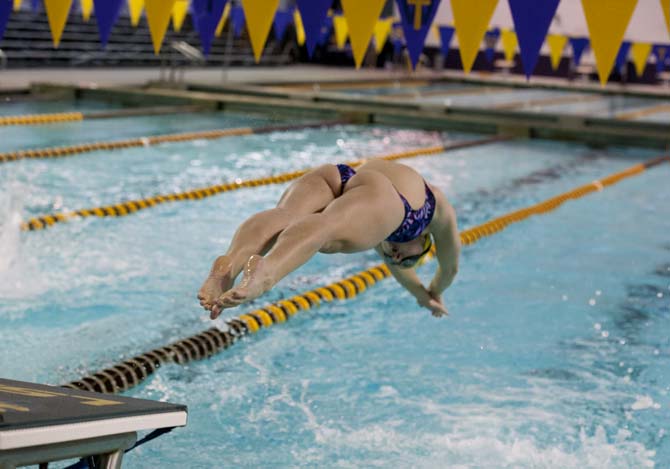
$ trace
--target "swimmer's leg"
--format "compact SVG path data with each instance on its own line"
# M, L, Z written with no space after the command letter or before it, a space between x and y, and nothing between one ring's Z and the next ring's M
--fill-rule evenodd
M199 292L198 296L201 306L212 312L212 317L218 316L220 309L215 302L221 295L232 287L236 278L253 255L264 254L273 246L278 235L296 218L323 210L336 196L342 190L339 173L334 165L324 165L304 175L288 188L275 208L258 213L246 220L237 230L226 253L215 260L210 273Z
M346 241L347 251L361 251L372 248L392 232L402 219L404 207L390 181L382 176L374 174L356 175L356 183L347 188L346 192L326 207L323 212L307 215L292 223L281 232L276 241L265 257L254 255L250 257L245 268L244 277L240 284L222 295L217 303L223 308L233 307L256 298L271 288L286 275L305 263L317 252L334 243ZM387 213L397 213L397 217L389 217Z

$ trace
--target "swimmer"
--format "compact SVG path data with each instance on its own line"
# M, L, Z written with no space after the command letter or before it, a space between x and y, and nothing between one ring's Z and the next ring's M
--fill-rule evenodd
M455 212L442 192L429 184L412 168L398 163L375 159L364 163L357 171L346 165L323 165L303 175L286 190L276 207L253 215L238 228L225 255L218 257L198 294L201 306L208 310L213 320L224 310L251 301L269 290L284 277L305 263L316 253L353 253L374 249L382 258L397 281L416 298L419 305L430 310L435 318L449 314L442 300L442 293L452 282L458 271L460 244ZM435 275L427 287L423 286L414 269L419 260L429 252L434 241L438 263ZM233 284L242 271L244 276L237 286Z

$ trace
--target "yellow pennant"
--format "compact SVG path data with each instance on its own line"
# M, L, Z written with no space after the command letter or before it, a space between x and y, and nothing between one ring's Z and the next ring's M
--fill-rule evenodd
M376 53L379 54L382 50L390 33L392 25L393 18L385 18L377 21L374 28L375 48Z
M503 29L501 32L501 42L504 53L505 60L509 62L513 61L515 56L518 44L518 40L515 32L508 29Z
M225 5L222 16L217 26L215 33L216 38L221 37L221 35L224 27L228 19L230 14L231 3L229 0Z
M601 85L605 85L608 79L628 25L638 0L581 0L591 40L591 48L594 52L597 69Z
M562 58L562 54L568 40L567 36L555 34L549 34L546 40L550 50L551 65L553 70L557 70L560 64Z
M296 32L297 42L299 46L304 46L306 39L306 35L303 24L301 15L297 7L294 11L294 21Z
M635 66L636 73L638 77L642 76L647 63L647 61L652 49L652 43L633 43L630 51L630 55Z
M72 0L44 0L44 4L46 11L52 35L54 45L55 49L59 46L63 30L64 30L72 3Z
M248 31L256 63L259 62L277 10L279 6L279 0L242 0Z
M174 4L176 0L145 0L145 4L146 14L154 48L155 54L158 55L169 24Z
M139 23L144 6L144 0L128 0L128 8L132 26L137 27Z
M19 11L21 7L22 3L22 0L13 0L13 10L15 11Z
M188 0L176 0L173 7L171 17L172 15L172 22L174 31L179 32L183 25L188 9L189 4Z
M348 27L346 19L343 15L338 15L333 18L335 34L337 49L343 49L346 43L348 35Z
M475 60L485 33L499 0L477 0L476 2L471 0L451 0L455 31L458 39L460 53L464 71L467 75L471 70Z
M348 24L350 39L356 67L360 68L368 48L369 43L375 27L386 1L387 0L341 0L342 7Z
M80 0L82 16L84 21L87 22L90 20L91 14L93 10L93 0Z
M660 0L662 9L663 9L664 14L669 35L670 33L670 1L666 0Z

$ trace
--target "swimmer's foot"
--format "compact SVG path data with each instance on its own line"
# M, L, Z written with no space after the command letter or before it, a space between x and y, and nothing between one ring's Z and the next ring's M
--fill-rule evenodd
M243 278L239 285L222 294L216 304L221 308L231 308L250 301L258 297L271 288L272 284L265 267L263 257L259 255L253 255L250 258L245 269Z
M234 282L234 278L232 278L232 263L229 257L225 256L220 256L215 261L208 277L205 281L198 293L198 298L202 307L211 312L212 318L213 319L220 314L220 309L215 302L223 293L231 288Z

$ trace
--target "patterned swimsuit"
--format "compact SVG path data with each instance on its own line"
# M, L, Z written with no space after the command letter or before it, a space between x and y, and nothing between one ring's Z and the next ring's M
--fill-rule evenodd
M402 243L410 241L419 237L432 220L435 211L436 203L434 195L426 183L424 183L426 198L423 206L417 210L413 210L410 204L402 194L398 193L404 205L405 211L404 219L400 225L386 240L392 242ZM337 167L340 174L343 189L347 181L356 174L355 170L348 165L338 164Z

